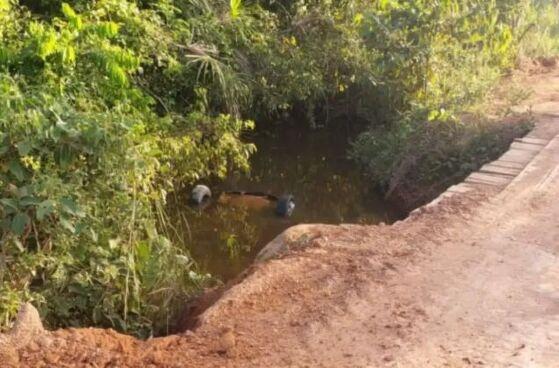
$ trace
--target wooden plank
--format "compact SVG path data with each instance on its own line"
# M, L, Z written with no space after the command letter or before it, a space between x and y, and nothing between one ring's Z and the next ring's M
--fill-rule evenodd
M522 170L517 168L508 168L497 166L498 165L487 164L482 167L479 171L483 173L495 174L509 176L513 177L519 174Z
M488 186L501 187L504 185L490 182L481 181L467 178L466 181L469 185L475 185Z
M547 145L548 141L543 139L535 138L525 137L523 138L519 138L515 139L515 142L519 142L529 144L544 146Z
M516 142L515 142L511 144L511 149L525 150L529 151L533 151L537 152L541 151L542 146L539 146L531 144Z
M510 178L502 177L504 176L498 176L481 173L473 173L465 180L468 181L468 179L475 181L482 182L493 183L497 185L505 185L511 182Z
M499 167L515 169L521 170L526 166L520 163L519 163L504 161L497 160L490 163L490 164L494 166L499 166Z
M499 158L499 161L506 161L519 163L526 164L536 155L536 152L531 151L511 149Z

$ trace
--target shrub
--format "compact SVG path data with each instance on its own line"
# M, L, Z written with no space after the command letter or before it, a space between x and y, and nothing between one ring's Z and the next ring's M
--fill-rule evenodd
M515 135L501 131L526 132L524 127L504 127L500 129L482 119L462 123L461 117L486 98L500 76L514 66L521 38L527 28L525 18L533 4L526 1L472 1L414 2L387 1L364 16L364 36L369 48L381 51L375 64L381 67L378 74L384 76L381 85L385 85L384 102L393 111L382 125L374 124L355 141L351 154L364 168L373 181L385 191L387 197L394 196L404 200L404 206L410 209L429 200L452 182L504 150Z
M253 124L224 113L208 113L203 104L182 115L174 111L157 114L157 99L141 81L153 63L151 51L155 49L155 28L161 19L152 11L142 11L130 2L101 1L79 15L68 4L62 4L62 15L43 22L21 7L4 1L0 19L1 48L0 71L0 184L3 190L0 200L1 237L0 280L3 300L0 304L1 321L7 322L21 299L33 299L40 305L47 322L53 327L87 325L109 326L145 336L164 329L180 303L207 281L207 276L199 275L186 249L167 240L162 223L166 194L177 185L208 175L224 176L228 167L246 167L252 146L240 142L240 133ZM145 37L146 42L128 42L134 37ZM111 17L110 12L118 12L118 17ZM204 99L202 90L196 98Z

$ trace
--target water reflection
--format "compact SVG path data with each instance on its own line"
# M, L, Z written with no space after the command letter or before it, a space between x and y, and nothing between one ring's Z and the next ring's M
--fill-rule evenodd
M225 280L235 276L249 264L260 249L282 231L288 227L298 223L368 223L389 222L398 217L398 213L384 202L380 197L370 190L370 186L351 162L345 158L348 145L348 137L342 132L322 131L310 133L297 129L283 129L280 134L266 137L261 135L252 138L259 150L251 160L252 170L249 175L234 175L211 190L218 195L221 191L234 190L270 193L278 196L287 192L295 196L296 206L293 216L288 220L274 216L274 204L260 198L243 197L221 200L215 199L205 210L199 211L188 207L185 200L174 205L179 233L185 243L191 245L191 252L203 270Z

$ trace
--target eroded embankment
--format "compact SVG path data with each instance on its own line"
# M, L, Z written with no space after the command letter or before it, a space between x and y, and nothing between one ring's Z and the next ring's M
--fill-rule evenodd
M143 342L108 330L92 329L73 329L50 332L36 330L5 336L0 343L3 366L42 367L264 367L321 367L400 366L408 367L523 366L554 367L559 360L559 289L558 230L559 205L555 199L559 196L559 138L542 148L531 157L529 166L506 182L493 183L473 182L465 193L460 191L414 213L407 219L392 226L322 225L303 225L289 230L266 249L277 248L271 259L252 266L243 282L232 287L201 316L199 328L194 331ZM539 122L530 138L548 140L559 132L559 75L555 74L544 82L554 81L555 89L544 95L545 100L533 109ZM503 161L512 162L529 154L515 153Z
M314 339L312 331L327 323L331 315L344 315L352 306L346 303L372 287L379 290L387 287L399 277L399 272L425 256L427 249L416 246L426 241L450 235L450 231L470 217L473 205L484 197L486 193L466 198L454 198L431 214L429 210L397 225L376 227L348 225L344 226L331 226L315 225L292 228L285 235L284 247L290 251L282 258L255 265L246 279L229 290L216 304L206 311L196 332L156 339L144 342L107 330L91 329L33 332L33 337L17 338L26 343L16 346L15 356L22 366L58 366L143 367L153 365L159 367L210 366L267 366L301 366L307 361L312 367L316 362L305 351L305 344ZM334 344L337 339L345 339L343 327L338 335L323 336L327 345ZM396 324L392 327L377 326L390 332L390 339L403 327ZM394 311L387 307L385 316L377 315L378 321L391 320L390 316ZM398 313L407 314L408 306L401 305ZM421 316L419 308L413 315Z

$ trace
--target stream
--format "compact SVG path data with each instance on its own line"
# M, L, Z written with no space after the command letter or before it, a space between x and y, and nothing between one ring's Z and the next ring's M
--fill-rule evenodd
M256 145L258 150L251 158L251 172L243 175L233 175L211 188L214 195L210 204L203 210L195 209L187 204L188 193L183 194L179 203L175 203L171 214L181 240L190 246L191 254L198 264L201 272L207 272L225 282L243 271L266 244L288 227L302 223L314 223L337 224L344 223L375 224L381 222L390 223L402 216L398 209L384 201L381 195L375 193L356 165L346 157L350 139L348 132L342 129L324 129L311 132L307 129L283 127L278 133L260 133L247 139ZM275 203L265 201L261 198L238 198L234 203L218 200L219 193L225 191L263 192L278 196L288 193L294 195L296 205L293 215L288 219L277 217L274 212Z

